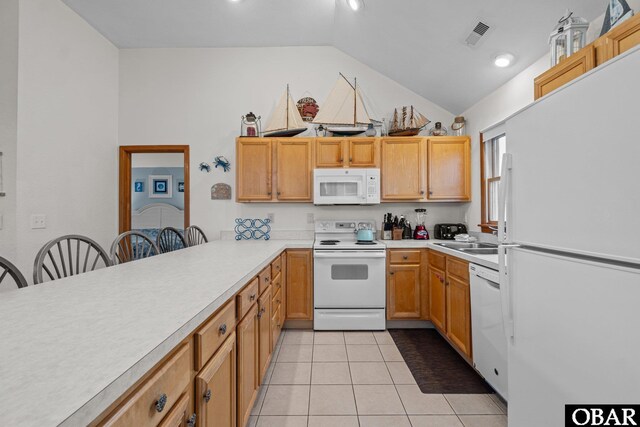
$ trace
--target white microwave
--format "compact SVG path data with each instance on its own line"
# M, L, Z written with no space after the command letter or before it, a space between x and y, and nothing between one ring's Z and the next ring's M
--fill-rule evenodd
M353 205L380 204L380 169L372 169L354 168L350 169L340 168L332 168L328 169L314 169L314 204L319 205Z

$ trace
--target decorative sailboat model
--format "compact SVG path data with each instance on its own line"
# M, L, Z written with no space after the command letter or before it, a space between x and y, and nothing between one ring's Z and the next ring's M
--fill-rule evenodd
M402 106L402 117L400 121L397 109L394 110L394 114L391 126L388 132L389 136L413 136L417 135L430 123L429 119L410 106L410 113L407 122L407 106Z
M289 85L287 85L287 89L279 101L271 117L263 134L264 137L291 137L300 134L308 129L300 114L290 94Z
M320 110L314 119L312 123L324 125L327 130L337 136L347 136L359 134L365 132L373 124L368 114L363 101L362 95L355 79L353 85L348 81L344 75L340 72L340 77L331 91L324 104L321 104Z

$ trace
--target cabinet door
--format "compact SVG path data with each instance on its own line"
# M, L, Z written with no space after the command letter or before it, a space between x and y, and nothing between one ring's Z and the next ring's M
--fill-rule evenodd
M470 312L470 302L469 283L452 276L447 276L446 288L447 296L447 313L448 319L446 333L450 340L465 354L471 358L471 335Z
M280 201L285 201L312 202L312 154L311 150L312 144L312 139L296 138L285 139L276 140L277 172L277 199Z
M267 370L270 361L272 345L271 344L271 326L272 286L269 286L261 296L258 302L258 315L257 313L259 330L259 378L261 383Z
M256 396L258 387L258 328L257 315L258 311L257 304L254 304L237 326L237 371L237 404L238 414L237 416L238 424L243 426L247 424Z
M312 254L310 250L289 250L287 253L286 274L287 272L286 289L286 301L287 319L306 320L313 320L313 301L312 297L313 293L312 282Z
M317 168L340 168L344 166L344 140L331 138L318 138L316 141L316 161L315 163Z
M189 414L189 395L185 392L181 397L176 404L172 407L170 411L158 426L159 427L195 427L193 421L197 419L195 414Z
M446 332L446 299L445 272L431 266L429 267L429 311L431 322L439 329L444 332Z
M270 140L263 138L238 138L237 143L237 174L236 172L237 201L264 200L272 200L272 149Z
M365 139L353 139L349 140L349 166L356 168L373 168L378 167L377 154L377 148L379 140L375 138L367 138Z
M427 143L428 151L428 200L436 200L466 201L470 200L471 194L470 163L470 141L468 137L442 137L438 138L430 138Z
M386 138L381 140L381 155L382 159L381 176L381 197L383 201L406 200L418 200L424 197L423 175L424 163L422 153L420 138Z
M637 15L616 26L604 35L608 49L608 60L632 48L640 43L640 19Z
M272 343L274 347L277 343L281 333L282 329L281 318L282 317L281 312L282 306L280 305L275 308L271 320Z
M593 44L590 44L559 63L534 79L534 101L591 70L596 66L596 50Z
M204 367L196 378L196 394L197 426L202 427L235 427L236 423L236 336L233 332L216 353Z
M387 294L388 304L387 318L390 320L397 319L421 319L421 292L420 294L421 283L420 279L421 273L419 264L405 264L403 265L390 265L389 269Z

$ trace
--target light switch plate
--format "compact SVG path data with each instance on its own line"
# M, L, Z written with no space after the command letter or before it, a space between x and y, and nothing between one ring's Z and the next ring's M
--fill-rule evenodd
M274 223L275 221L275 214L273 213L268 213L267 215L267 219L271 222L269 223Z
M42 214L32 214L30 218L30 223L31 229L45 229L46 227L46 215Z

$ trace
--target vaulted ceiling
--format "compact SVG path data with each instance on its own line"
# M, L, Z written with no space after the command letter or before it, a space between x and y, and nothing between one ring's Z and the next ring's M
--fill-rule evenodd
M117 46L121 48L170 47L239 47L332 45L376 70L453 113L461 113L541 57L548 49L548 35L567 8L590 21L603 13L608 2L603 0L364 0L364 8L354 13L343 0L200 0L62 0ZM475 47L469 47L463 42L479 20L491 27ZM504 52L513 54L516 60L512 66L500 70L493 65L493 57Z

